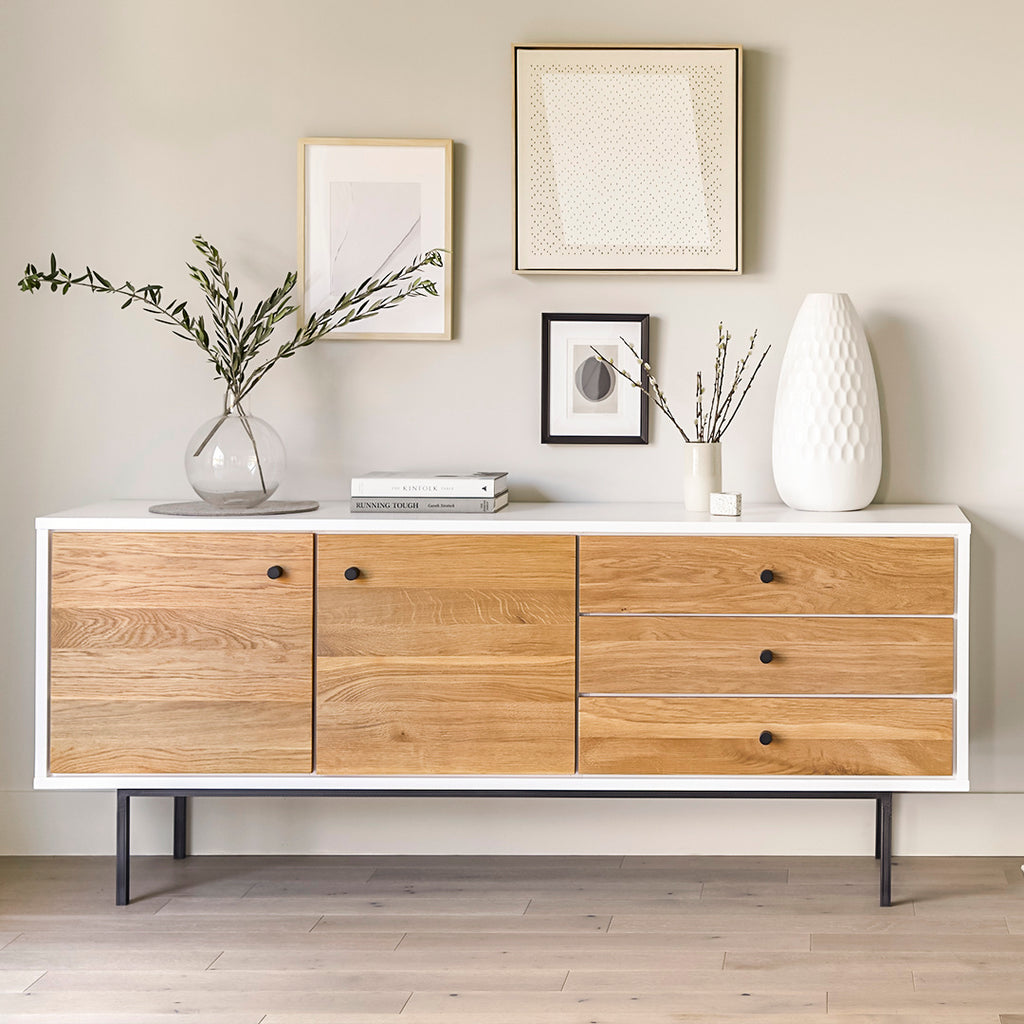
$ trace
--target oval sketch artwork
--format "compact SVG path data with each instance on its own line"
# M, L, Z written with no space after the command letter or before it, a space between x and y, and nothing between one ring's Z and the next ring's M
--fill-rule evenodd
M571 413L614 413L618 411L618 399L617 376L612 369L595 355L594 349L611 361L618 355L616 344L591 346L589 342L572 342L569 347L571 363L570 372L573 383L571 391Z
M421 251L421 185L417 182L364 182L332 181L330 185L330 237L331 253L330 278L331 294L340 295L360 282L400 268L414 261Z

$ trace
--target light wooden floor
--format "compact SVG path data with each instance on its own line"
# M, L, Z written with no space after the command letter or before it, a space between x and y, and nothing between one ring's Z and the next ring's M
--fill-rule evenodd
M169 858L134 858L132 905L114 908L111 858L0 858L0 1022L150 1024L185 1018L193 1024L589 1024L697 1024L701 1022L826 1024L1024 1024L1024 880L1017 859L901 859L894 864L894 907L878 908L876 863L870 858L562 857L199 857L176 863Z

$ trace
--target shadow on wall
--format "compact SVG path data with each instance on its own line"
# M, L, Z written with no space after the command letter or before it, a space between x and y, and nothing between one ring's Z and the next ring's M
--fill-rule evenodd
M1024 660L1024 632L1020 627L1018 605L1019 581L1024 575L1024 535L1019 529L1013 532L966 507L964 511L972 523L970 608L971 744L971 789L977 791L1024 792L1024 746L1019 739L1024 733L1024 692L1020 667Z
M767 273L774 269L766 264L766 238L777 233L778 212L771 198L778 195L779 138L781 134L776 120L782 107L779 97L784 64L768 51L743 48L743 161L746 168L756 168L756 173L743 173L743 270L746 275Z
M875 502L896 503L922 501L922 495L937 493L928 483L938 475L931 472L941 454L930 440L933 434L927 421L929 406L924 383L927 378L924 355L927 345L912 323L886 314L865 315L865 328L874 364L879 396L882 432L882 476ZM894 489L893 481L899 481L898 490Z

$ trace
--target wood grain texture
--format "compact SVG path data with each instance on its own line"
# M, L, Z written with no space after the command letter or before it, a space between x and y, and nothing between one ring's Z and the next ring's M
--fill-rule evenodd
M580 612L611 613L764 614L953 615L955 599L954 540L950 537L618 537L584 536L580 538ZM759 574L766 569L773 571L774 581L762 584Z
M1010 1024L1021 1005L1020 966L1024 937L1011 935L989 901L1001 898L1004 910L1019 905L1024 885L1017 858L903 858L894 863L896 906L882 909L868 896L854 913L847 888L868 888L878 868L865 845L862 855L845 857L248 857L136 857L137 902L115 911L111 904L112 857L0 858L0 939L18 933L0 952L0 1020L69 1024L159 1024L182 1017L215 1024L400 1024L445 1024L460 1017L476 1024L771 1024L936 1024ZM653 910L644 890L650 877L669 878L676 872L703 884L701 900ZM364 903L339 915L328 889L318 904L308 889L334 872L345 873ZM155 913L168 899L226 882L253 884L245 894L232 899L180 898L175 913ZM263 887L291 880L305 896L275 901L275 913L251 913ZM560 897L572 916L536 914L532 899L546 900L575 877L603 888L565 886ZM605 887L622 895L623 912L610 919L592 915ZM375 904L394 900L393 879L406 878L405 900L412 912L384 913ZM460 879L486 882L489 869L496 886L464 901ZM446 902L417 888L434 877L450 881ZM954 916L919 915L922 908L954 899L960 904ZM508 903L504 879L521 879L523 899ZM713 896L724 884L736 889L731 899ZM820 880L809 888L792 880L810 875ZM857 988L864 993L859 1011L850 1001ZM6 912L11 898L18 899L18 913ZM491 895L492 913L477 913Z
M579 764L582 773L635 774L809 775L943 775L952 773L953 701L941 699L891 698L683 698L587 697L579 700ZM762 745L758 738L765 729L774 734L771 744Z
M317 772L327 774L421 774L570 773L574 770L575 656L575 541L573 537L485 536L327 536L318 539L317 716ZM346 567L358 567L360 578L350 581L343 577Z
M668 694L672 693L853 694L902 695L952 693L954 680L954 621L948 618L698 617L582 616L579 625L579 693ZM771 650L772 660L766 664L759 659L762 651Z
M91 773L202 772L310 772L312 765L312 648L313 536L293 534L55 533L51 536L50 768L55 772ZM275 563L286 569L283 577L271 581L265 571Z

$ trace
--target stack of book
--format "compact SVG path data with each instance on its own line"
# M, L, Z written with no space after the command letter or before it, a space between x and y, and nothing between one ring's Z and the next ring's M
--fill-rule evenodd
M443 474L380 471L352 477L350 511L369 513L395 512L408 513L495 513L508 504L507 472L487 472Z

